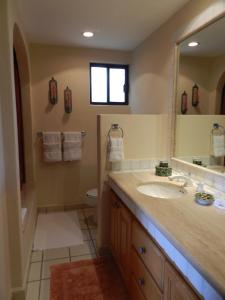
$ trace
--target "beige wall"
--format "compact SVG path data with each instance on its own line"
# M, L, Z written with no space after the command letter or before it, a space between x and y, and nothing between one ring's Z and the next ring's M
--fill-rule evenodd
M32 84L33 132L35 138L37 131L66 131L85 130L87 134L83 139L82 160L75 162L65 162L49 164L42 162L41 141L36 139L36 157L35 161L36 165L37 193L39 206L69 205L83 202L86 190L97 186L97 121L96 116L100 113L130 113L130 106L95 106L89 104L89 62L96 62L130 63L130 52L125 52L53 46L48 46L33 44L30 46L32 77ZM48 102L48 81L53 77L58 81L58 103L52 107ZM71 88L73 100L73 110L71 114L64 114L63 90L68 86Z
M188 94L188 109L187 114L219 114L220 110L221 99L222 93L222 88L225 82L225 55L221 55L216 57L203 57L185 56L181 55L179 61L179 72L177 90L177 106L176 110L179 115L180 113L181 99L181 95L185 89ZM191 103L192 91L192 87L195 83L199 86L199 90L200 102L198 107L192 107ZM222 77L222 81L220 85L220 83Z
M210 110L212 106L210 103L211 83L211 79L213 63L212 59L205 57L201 57L185 56L181 55L179 61L179 70L177 90L177 108L176 110L178 114L181 114L181 95L185 90L188 95L188 110L186 114L210 114L210 112L213 114ZM196 83L199 88L199 104L196 108L192 106L192 88Z
M211 81L211 95L210 95L212 106L212 110L217 114L221 113L220 112L221 104L221 99L222 95L223 87L225 83L225 54L223 54L213 59L213 63Z
M211 153L211 143L210 145L211 137L211 132L214 123L218 123L223 126L225 126L225 120L224 116L220 115L203 115L199 116L195 115L187 115L183 116L178 114L176 121L177 126L176 127L176 149L175 156L179 158L180 157L209 157Z
M4 159L5 155L4 150L3 127L3 121L2 121L4 110L3 102L3 98L5 95L4 91L6 82L4 80L3 73L4 72L0 71L0 166L1 164L0 173L0 241L1 239L0 246L0 299L4 299L9 300L10 298L10 287L11 289L10 274L9 249L8 244L8 231L7 208L7 201L5 181L5 163ZM4 66L5 55L6 47L3 46L7 43L5 30L6 28L6 1L0 1L0 41L1 45L0 52L0 70L2 70Z
M99 180L98 185L99 196L98 203L98 222L101 229L98 238L98 244L102 246L107 245L109 234L108 235L109 205L109 200L107 186L105 182L107 179L107 174L110 169L110 163L106 161L107 153L108 132L111 126L111 124L116 123L124 130L124 153L125 159L165 159L167 156L167 150L169 146L167 143L167 133L168 115L115 115L116 114L106 115L98 115L98 169L99 173L98 180Z
M182 9L167 22L146 39L133 53L132 70L131 95L131 104L133 113L168 113L171 118L175 108L175 97L174 88L176 80L175 72L177 64L175 53L175 46L178 41L218 16L225 12L225 4L224 0L192 0ZM172 117L168 125L168 140L171 141L171 152L173 148L173 129L174 119Z
M26 41L22 48L19 40L14 41L14 27L15 21L21 29L22 28L17 13L14 1L2 1L1 3L0 15L1 23L1 49L0 54L1 66L0 70L1 84L0 88L1 112L1 121L0 130L2 134L0 138L1 142L0 156L5 163L1 162L1 207L0 214L1 224L0 273L4 270L5 275L1 276L0 295L0 299L9 299L11 290L17 294L24 295L25 281L30 251L32 243L35 220L35 197L33 185L32 176L28 176L28 184L26 187L26 199L29 204L26 223L22 229L21 208L21 197L19 179L19 169L16 120L16 105L14 87L13 52L13 45L15 41L18 50L27 54ZM32 174L32 141L26 136L26 155L31 158L26 166L29 174ZM29 81L24 81L22 77L22 96L28 107L30 102L29 93ZM26 107L25 124L28 128L32 128L30 111ZM5 248L5 253L1 251ZM10 278L10 282L7 282L8 278ZM29 69L29 60L27 66ZM24 37L21 38L25 41ZM5 185L3 184L4 179Z

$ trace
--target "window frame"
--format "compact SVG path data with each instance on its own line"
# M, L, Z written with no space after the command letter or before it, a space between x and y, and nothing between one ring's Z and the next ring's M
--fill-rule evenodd
M90 86L90 104L93 105L129 105L129 65L125 64L121 64L101 63L97 63L91 62L89 65ZM91 68L93 67L102 67L106 68L107 74L107 102L93 102L92 99L92 87L91 72ZM111 69L124 69L125 71L125 84L126 88L125 93L125 101L123 102L114 102L110 101L110 81L109 70Z

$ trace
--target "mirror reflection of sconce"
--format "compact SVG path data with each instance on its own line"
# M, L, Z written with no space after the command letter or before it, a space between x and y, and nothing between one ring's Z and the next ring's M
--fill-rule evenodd
M188 109L188 96L186 92L187 91L184 91L181 96L181 112L182 114L186 114L186 113Z
M72 91L67 87L64 91L64 105L65 113L71 113L72 111Z
M53 105L55 105L58 101L58 93L57 86L57 82L52 76L52 78L49 82L49 102Z
M196 83L192 88L192 105L193 107L197 107L199 103L199 88Z

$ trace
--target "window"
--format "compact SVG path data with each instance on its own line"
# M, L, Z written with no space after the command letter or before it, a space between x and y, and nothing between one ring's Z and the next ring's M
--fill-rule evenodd
M128 65L106 64L94 63L90 63L90 98L91 104L110 105L128 105L129 77L128 73L129 69Z

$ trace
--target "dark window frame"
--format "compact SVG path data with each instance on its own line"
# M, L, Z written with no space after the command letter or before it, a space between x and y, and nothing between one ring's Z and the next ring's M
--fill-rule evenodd
M93 63L91 62L89 66L90 86L90 104L93 105L129 105L129 65L125 64L119 64L99 63ZM107 102L96 102L92 101L92 91L91 86L92 88L91 72L91 68L93 67L102 67L106 68L107 72ZM125 96L125 101L123 102L116 102L110 101L110 85L109 70L111 69L124 69L125 71L125 82L124 86Z

